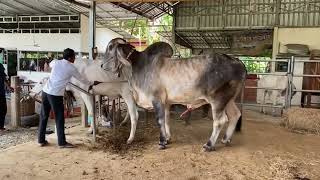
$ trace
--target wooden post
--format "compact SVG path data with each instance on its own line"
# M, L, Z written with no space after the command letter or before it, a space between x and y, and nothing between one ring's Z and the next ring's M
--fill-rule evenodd
M96 124L96 116L97 118L96 113L96 102L95 95L92 95L92 99L94 103L93 104L93 119L91 123L93 131L93 141L95 144L96 140L97 129Z
M12 76L11 79L11 87L15 88L14 89L14 93L11 93L11 126L14 128L16 128L20 126L21 125L20 108L20 92L19 81L19 77L17 76Z
M81 116L82 126L84 127L88 127L88 112L86 107L84 101L82 101L81 108Z
M118 108L117 119L118 117L117 122L121 122L121 99L119 96L118 101Z
M101 95L97 95L98 99L98 117L101 117L102 115L102 96Z
M112 102L112 113L113 127L114 132L115 134L116 126L116 122L117 124L116 119L115 111L116 105L115 106L116 101L115 98Z

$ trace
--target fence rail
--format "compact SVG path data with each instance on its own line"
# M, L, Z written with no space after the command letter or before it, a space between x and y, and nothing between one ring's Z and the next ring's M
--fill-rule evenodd
M242 96L244 94L246 90L251 89L270 91L279 91L286 90L285 99L285 101L283 105L277 105L260 103L245 103L243 99L244 98L241 98L241 100L240 104L244 106L254 106L262 108L262 107L281 108L283 108L282 109L291 107L292 103L291 101L292 95L295 92L307 93L305 92L314 93L320 93L320 90L304 89L293 89L293 79L296 78L301 78L305 77L310 78L320 78L320 74L308 74L294 73L296 64L299 63L320 63L320 60L305 60L297 59L293 56L290 58L286 58L282 57L278 59L274 60L258 59L243 60L241 61L263 62L286 62L288 63L287 68L287 72L270 73L260 72L248 72L248 75L252 75L263 76L267 75L272 76L280 76L287 77L286 85L287 89L283 89L275 87L265 87L245 86L243 91L242 92ZM264 98L263 96L263 102L264 100L265 96ZM259 77L256 78L259 79Z

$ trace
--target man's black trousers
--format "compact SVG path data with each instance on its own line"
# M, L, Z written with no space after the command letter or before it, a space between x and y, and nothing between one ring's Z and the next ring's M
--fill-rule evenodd
M66 141L64 129L65 122L64 115L64 111L63 96L58 96L50 95L44 92L42 94L42 102L40 118L39 127L38 142L40 143L44 143L45 141L45 137L47 124L50 112L51 108L52 109L55 115L56 128L57 132L56 131L58 138L58 145L61 146L66 144Z
M5 118L5 117L7 113L7 108L6 99L4 95L0 95L0 129L3 128L4 128Z

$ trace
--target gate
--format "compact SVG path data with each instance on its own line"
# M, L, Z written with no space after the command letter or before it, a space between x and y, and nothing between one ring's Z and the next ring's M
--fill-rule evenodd
M301 59L293 56L289 58L278 58L274 60L256 59L252 62L262 63L260 62L266 62L274 64L274 65L281 64L285 66L285 71L279 72L253 72L248 71L248 77L241 95L240 104L242 113L244 107L248 106L255 107L259 107L261 112L266 107L271 108L273 114L276 108L280 108L281 110L286 109L292 106L292 98L296 93L301 93L301 104L304 108L305 97L307 97L307 107L310 107L311 101L311 95L320 95L320 59L311 58L311 60L307 60ZM294 70L298 68L301 64L308 69L314 69L308 71L304 70L301 74ZM302 87L298 87L293 83L294 79L300 78L303 83ZM253 95L247 92L256 93L256 100L254 101L248 102L248 98L252 100ZM266 98L269 94L272 102L266 102ZM306 81L309 77L313 80ZM241 60L244 62L253 60ZM278 102L282 100L282 104ZM255 85L254 81L258 82Z

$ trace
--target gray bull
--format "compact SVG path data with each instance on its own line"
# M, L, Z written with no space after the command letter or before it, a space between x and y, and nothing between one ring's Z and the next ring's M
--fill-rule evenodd
M170 45L163 42L159 42L148 47L145 51L141 52L136 51L134 47L129 44L118 44L120 43L109 44L106 55L106 59L102 67L105 69L113 68L114 71L127 77L133 89L134 99L139 106L149 109L155 109L156 115L156 119L160 128L160 149L164 149L171 136L169 124L169 109L171 104L182 104L194 109L206 104L210 104L212 109L213 125L213 132L208 142L203 147L208 151L214 150L215 144L221 130L226 121L230 121L225 135L222 141L224 143L230 142L231 137L233 133L238 120L241 114L235 103L235 99L241 90L243 86L246 76L246 72L244 64L239 60L223 54L216 54L185 59L170 59L162 53L169 49Z

